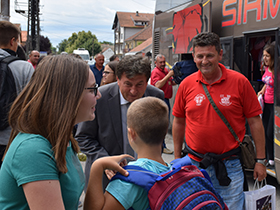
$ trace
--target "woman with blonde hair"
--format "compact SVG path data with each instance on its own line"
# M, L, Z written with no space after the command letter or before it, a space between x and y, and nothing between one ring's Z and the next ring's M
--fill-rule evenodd
M86 63L72 56L66 55L59 55L57 56L47 56L38 65L30 81L14 102L10 110L9 121L12 131L3 161L2 167L0 173L0 209L36 209L45 210L54 209L58 210L63 209L78 209L78 204L80 196L84 187L84 176L81 165L77 157L77 153L79 150L78 144L72 135L73 126L79 122L92 120L96 117L94 113L97 100L101 97L93 74Z

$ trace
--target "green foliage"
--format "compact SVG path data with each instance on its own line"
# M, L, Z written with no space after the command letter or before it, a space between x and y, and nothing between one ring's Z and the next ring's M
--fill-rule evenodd
M104 42L100 42L100 44L106 44L113 45L113 43L108 41L102 41Z
M63 40L58 44L57 49L58 47L58 52L59 54L64 51L65 51L68 44L68 40L66 39Z
M51 46L51 50L52 54L57 54L57 51L55 47Z
M97 37L89 31L88 32L83 31L76 33L72 33L72 36L68 38L68 40L65 39L60 42L57 47L59 48L58 53L65 51L68 53L72 53L75 49L82 48L84 48L89 51L90 55L93 56L98 53L101 52L101 46L97 39Z
M40 46L40 51L44 51L48 53L48 54L51 53L51 45L50 41L48 37L43 37L45 36L40 35L40 44L39 48Z

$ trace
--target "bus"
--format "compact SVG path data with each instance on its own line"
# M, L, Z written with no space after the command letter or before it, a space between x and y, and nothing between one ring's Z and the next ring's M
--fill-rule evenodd
M153 54L152 59L154 64L154 59L157 54L163 54L166 58L166 64L171 68L174 63L183 60L184 55L192 53L192 39L198 33L211 31L219 35L221 40L221 46L223 50L223 58L221 62L228 68L238 71L245 75L251 83L256 93L261 89L262 84L261 80L262 74L261 67L263 47L268 43L275 42L275 68L274 101L275 123L274 135L275 169L267 169L268 174L277 178L278 183L280 183L280 90L280 61L279 57L280 41L280 17L279 13L280 7L280 0L256 0L252 1L246 0L156 0L155 13L153 27L153 44L152 48ZM174 102L174 98L178 87L173 87L173 97L171 100L171 107Z

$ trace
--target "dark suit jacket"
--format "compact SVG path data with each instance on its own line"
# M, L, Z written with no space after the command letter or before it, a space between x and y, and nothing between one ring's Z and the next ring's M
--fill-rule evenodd
M91 164L97 159L101 157L114 155L118 155L123 154L123 139L122 128L121 111L119 89L117 82L100 87L99 90L102 96L97 102L95 114L95 119L92 121L83 122L79 124L77 130L76 134L76 138L79 144L81 151L82 152L87 155L87 159L85 168L86 182L85 190L87 186ZM145 92L143 97L148 96L154 96L164 100L164 92L154 86L148 85ZM105 180L103 183L105 186L108 181Z

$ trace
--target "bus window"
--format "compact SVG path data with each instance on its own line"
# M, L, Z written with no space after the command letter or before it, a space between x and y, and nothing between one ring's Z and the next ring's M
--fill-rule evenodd
M225 37L227 38L223 38L219 39L221 40L221 49L223 50L223 54L221 62L226 68L232 69L233 67L232 62L233 64L233 37L228 37L230 38Z

